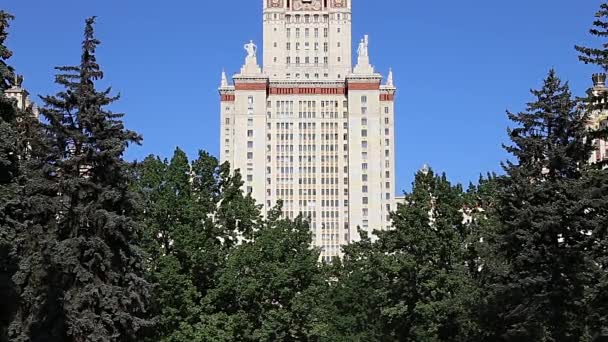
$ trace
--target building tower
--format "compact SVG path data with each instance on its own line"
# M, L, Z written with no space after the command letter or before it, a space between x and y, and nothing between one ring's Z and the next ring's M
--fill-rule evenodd
M370 62L368 35L356 43L356 66L352 67L351 20L352 0L263 0L263 69L258 65L256 45L251 41L243 46L247 53L243 67L233 78L232 86L223 71L219 90L221 101L221 159L240 171L245 181L244 189L268 210L281 199L285 216L291 218L301 214L310 220L315 245L321 247L324 260L341 255L341 246L360 239L358 228L370 232L389 228L389 213L395 209L395 186L394 96L396 91L391 70L384 85Z
M594 98L605 98L608 91L608 87L606 87L606 74L600 73L602 74L594 74L592 78L594 87L589 90L589 94ZM608 144L607 140L597 139L593 142L594 146L594 150L590 159L590 163L598 163L604 161L608 161ZM603 111L597 110L592 113L589 124L590 128L595 130L608 128L608 111L604 110Z

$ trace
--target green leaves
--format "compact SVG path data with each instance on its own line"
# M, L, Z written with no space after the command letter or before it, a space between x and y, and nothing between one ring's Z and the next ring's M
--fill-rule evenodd
M407 194L405 201L392 216L394 229L377 233L378 240L373 244L368 238L345 248L344 260L337 268L337 280L334 286L334 302L338 310L337 315L346 319L338 320L337 325L341 335L355 340L390 341L465 341L473 338L475 326L469 309L474 294L472 281L467 274L465 266L464 243L466 236L463 220L464 194L461 189L450 184L444 176L436 176L431 170L417 173L412 193Z

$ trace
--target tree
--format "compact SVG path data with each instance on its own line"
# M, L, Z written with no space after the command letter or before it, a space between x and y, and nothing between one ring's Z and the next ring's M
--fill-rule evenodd
M244 241L229 254L225 268L220 271L217 286L211 290L204 300L206 312L196 341L316 341L326 335L328 327L324 319L322 296L326 287L319 263L319 251L310 247L312 237L308 224L298 218L294 221L280 218L280 207L269 213L267 222L259 227L254 233L252 241Z
M578 59L587 64L595 64L601 67L606 71L608 71L608 46L604 43L602 43L601 48L598 48L579 46L574 47L580 54ZM595 14L596 19L593 24L593 26L589 31L591 35L603 39L608 38L608 3L604 3L600 5L600 10Z
M60 67L55 81L65 89L56 95L42 97L45 104L42 113L48 122L45 126L49 150L43 161L44 183L30 182L29 187L43 189L48 196L29 207L30 215L39 219L30 221L23 234L20 268L14 278L20 290L20 304L16 318L11 325L11 341L140 341L143 333L152 323L147 312L151 286L144 278L142 255L138 244L141 237L141 227L134 219L138 209L135 195L129 188L130 183L127 163L121 158L129 145L141 141L137 134L124 128L121 115L105 109L119 98L110 96L111 89L97 91L95 83L105 76L96 61L95 52L100 42L94 37L94 17L86 20L80 66Z
M586 128L587 115L580 111L568 88L551 69L540 90L531 90L536 100L528 104L526 112L507 114L517 127L508 131L513 144L505 149L516 158L504 164L506 176L498 179L497 204L496 212L499 224L495 234L489 241L495 258L485 265L486 276L490 276L489 295L485 314L489 319L485 322L487 330L494 334L487 340L496 341L586 341L594 325L589 307L586 301L588 289L596 288L600 271L589 251L605 234L606 227L588 196L595 190L583 181L587 172L587 163L591 150L589 134Z
M467 341L473 339L476 329L468 307L475 292L466 271L464 259L465 226L463 222L464 195L461 188L450 184L444 176L436 176L430 169L417 173L412 193L407 195L405 201L392 216L394 229L377 233L378 239L374 244L368 238L346 248L341 274L337 283L341 295L336 296L341 319L337 321L343 325L337 329L348 337L344 340L375 341Z
M155 303L159 316L159 323L156 328L156 340L167 341L196 340L196 326L201 324L202 307L200 302L216 284L217 273L225 267L227 256L241 239L251 239L252 229L260 220L260 212L252 198L243 195L241 188L243 184L238 172L231 175L229 165L219 165L217 159L201 151L195 161L189 162L185 153L178 148L170 162L151 156L137 167L136 186L144 201L145 214L141 218L146 225L145 248L149 256L149 280L158 284L155 290Z
M11 280L16 268L12 243L14 239L15 227L14 217L11 217L17 196L17 186L16 181L19 176L18 148L17 107L3 94L12 84L14 76L13 69L5 62L13 55L4 44L8 34L7 30L13 17L4 11L0 11L0 303L4 303L0 306L0 341L5 341L8 324L14 311L14 285Z

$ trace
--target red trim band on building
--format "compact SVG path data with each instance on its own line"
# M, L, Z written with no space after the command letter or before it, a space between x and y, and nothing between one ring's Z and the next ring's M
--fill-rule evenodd
M379 90L380 86L380 85L379 81L378 83L348 83L348 89L351 90Z
M394 101L394 94L380 94L380 101Z
M344 87L328 88L311 87L303 88L291 88L271 87L269 93L272 95L344 95L346 91Z
M235 95L231 94L221 94L221 102L234 102L235 100Z
M235 90L254 91L262 90L266 90L267 88L267 84L265 83L236 83L235 86Z

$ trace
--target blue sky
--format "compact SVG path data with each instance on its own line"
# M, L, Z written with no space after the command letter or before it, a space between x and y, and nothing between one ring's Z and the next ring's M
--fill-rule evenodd
M464 183L477 180L480 173L500 170L500 161L507 157L500 145L506 141L506 109L519 112L530 99L529 89L539 87L549 68L555 68L562 78L569 81L575 94L582 95L590 83L590 74L599 69L578 62L573 46L577 44L597 44L587 33L602 0L469 0L457 1L391 0L353 0L353 40L369 33L371 59L377 70L385 75L389 67L393 68L398 89L396 116L398 189L409 189L415 172L425 163L447 173L450 179ZM169 157L178 145L192 155L200 148L217 155L219 151L219 105L217 92L222 68L231 74L238 71L244 59L243 44L250 39L262 45L261 0L208 1L190 0L157 1L129 0L80 1L70 0L2 0L2 7L16 15L8 44L15 54L11 62L26 79L25 84L32 94L51 94L59 89L53 84L54 66L78 63L84 18L98 15L97 35L104 42L97 55L107 75L103 85L111 85L123 98L113 109L127 113L126 124L144 136L144 146L129 149L128 159L141 159L151 153Z

